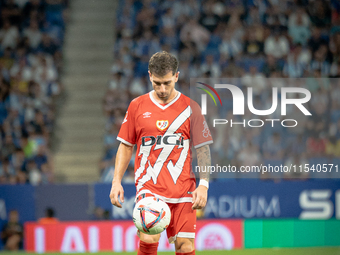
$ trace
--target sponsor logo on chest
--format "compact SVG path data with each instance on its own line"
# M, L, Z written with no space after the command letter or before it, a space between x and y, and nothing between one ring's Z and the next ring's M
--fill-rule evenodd
M150 112L147 112L143 113L143 118L150 118L152 113Z

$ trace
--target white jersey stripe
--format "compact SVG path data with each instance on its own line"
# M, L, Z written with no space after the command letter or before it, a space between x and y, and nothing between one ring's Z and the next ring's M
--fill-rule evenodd
M201 147L205 145L211 144L214 142L211 140L206 142L205 142L197 145L193 147L196 149Z
M123 143L130 146L134 146L134 144L130 143L127 141L119 137L117 137L117 141L118 140Z
M165 162L173 150L173 148L177 145L168 145L166 146L157 144L154 149L155 150L162 149L153 167L151 166L150 161L145 175L140 179L139 179L137 187L137 192L143 187L144 183L152 179L155 185L157 183L157 179L159 174L162 169ZM182 113L177 116L177 117L171 124L165 133L164 136L169 135L173 135L184 123L190 116L191 114L191 109L189 105Z

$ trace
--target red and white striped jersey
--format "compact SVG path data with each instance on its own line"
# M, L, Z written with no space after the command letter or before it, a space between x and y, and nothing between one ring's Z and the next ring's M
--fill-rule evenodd
M191 169L191 145L196 148L213 142L206 122L204 117L201 113L199 105L188 97L180 93L169 103L165 105L160 104L155 100L151 92L133 100L130 104L119 133L117 139L123 143L132 146L136 144L137 148L135 162L135 183L138 194L149 192L157 195L169 203L192 202L192 196L187 192L192 192L196 187L195 178Z

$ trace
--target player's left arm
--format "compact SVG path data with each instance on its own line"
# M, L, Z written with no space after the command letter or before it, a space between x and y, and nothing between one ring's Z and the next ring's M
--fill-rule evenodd
M195 190L192 195L193 195L193 204L192 209L201 209L205 207L207 200L210 172L208 170L211 164L211 157L209 145L205 145L196 149L197 159L198 164L200 171L199 170L200 181L199 185Z

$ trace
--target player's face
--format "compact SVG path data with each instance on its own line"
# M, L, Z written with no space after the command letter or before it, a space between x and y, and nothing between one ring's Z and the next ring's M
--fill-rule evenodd
M176 93L175 86L175 84L178 80L179 71L174 75L173 76L172 71L170 71L164 76L158 76L149 72L150 80L152 84L154 90L156 94L159 99L165 102L174 97Z

